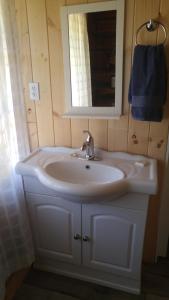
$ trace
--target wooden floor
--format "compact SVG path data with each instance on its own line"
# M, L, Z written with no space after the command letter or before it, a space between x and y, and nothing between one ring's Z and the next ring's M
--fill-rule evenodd
M143 265L142 291L141 295L134 295L118 291L112 289L70 278L46 272L30 269L31 270L26 269L16 273L8 280L6 300L40 300L58 300L72 300L76 299L85 300L112 300L169 300L169 260L161 260L158 264L152 265Z
M16 292L20 287L26 276L30 270L30 269L27 268L17 272L10 276L7 282L6 287L6 295L5 300L11 300L13 299L15 294L16 294Z

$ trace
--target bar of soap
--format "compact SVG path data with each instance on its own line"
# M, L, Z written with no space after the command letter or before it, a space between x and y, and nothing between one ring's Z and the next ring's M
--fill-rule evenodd
M140 160L142 161L136 161L135 164L137 166L144 167L148 165L149 164L148 161L144 160Z

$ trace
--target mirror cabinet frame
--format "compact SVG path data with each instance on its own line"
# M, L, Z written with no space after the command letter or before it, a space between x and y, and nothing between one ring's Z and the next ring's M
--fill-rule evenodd
M124 0L114 0L112 1L100 2L87 4L83 4L67 6L63 6L61 9L61 27L62 35L63 51L64 69L65 91L65 112L63 117L92 118L100 118L98 119L106 118L104 119L118 117L122 114L122 91L123 69L123 46L124 24ZM111 10L116 10L116 47L115 70L115 106L109 107L73 107L72 104L71 78L70 65L69 36L69 32L68 23L69 14L82 13L98 12L107 11Z

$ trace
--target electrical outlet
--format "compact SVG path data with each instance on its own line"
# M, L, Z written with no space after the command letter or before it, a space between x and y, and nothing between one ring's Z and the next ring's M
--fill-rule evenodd
M39 83L37 82L30 82L29 85L29 89L30 99L36 101L40 100L39 85Z

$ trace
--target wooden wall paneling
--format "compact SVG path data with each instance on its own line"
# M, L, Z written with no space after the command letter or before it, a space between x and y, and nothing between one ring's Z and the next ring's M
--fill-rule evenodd
M26 0L27 6L30 38L31 52L32 60L33 80L40 83L40 101L36 102L37 124L38 128L39 144L41 146L49 145L49 146L54 144L54 133L52 113L52 105L51 98L50 79L49 59L48 46L47 25L46 16L46 7L45 0L38 1L30 0Z
M89 121L89 129L91 133L94 138L95 147L101 148L107 150L108 150L108 124L107 120L91 119Z
M129 123L128 140L128 152L131 153L135 153L145 155L147 155L148 144L149 128L149 122L137 121L133 120L131 116Z
M74 5L87 3L87 0L66 0L66 5Z
M166 0L161 0L160 10L158 19L162 22L168 31L169 33L169 17L168 19L169 13L169 2ZM167 74L167 78L169 78L169 37L168 35L166 43L164 44L165 52L166 64ZM167 93L166 102L164 108L164 118L166 121L166 118L169 124L169 89L167 89ZM164 35L163 31L160 26L158 32L159 33L158 36L157 42L159 43L163 41L164 37ZM168 86L168 82L167 80L167 84ZM167 127L167 122L166 125Z
M71 121L71 125L72 141L72 147L81 147L83 143L85 138L84 137L83 130L88 130L89 124L89 123L88 119L73 119L72 117Z
M47 20L48 31L49 45L50 63L51 81L51 90L52 94L53 110L54 114L58 114L58 116L62 115L64 111L64 78L63 57L62 40L61 31L60 12L61 6L65 6L65 0L57 0L59 1L51 0L46 0Z
M22 0L15 0L15 5L16 17L18 37L19 47L19 53L21 65L22 80L24 100L25 104L26 114L28 124L27 125L29 139L29 143L30 149L31 151L39 146L37 127L36 118L36 113L35 104L31 99L30 101L29 92L29 84L32 80L32 70L31 53L29 35L29 29L28 24L27 13L26 2Z
M164 160L165 159L166 147L168 137L169 115L169 90L168 88L165 107L164 105L164 116L162 121L158 123L151 122L150 125L150 134L149 141L148 154L151 156L156 158L160 160ZM169 12L169 2L165 0L161 1L160 9L159 18L164 25L168 28L169 28L169 22L168 18ZM167 70L169 76L169 40L168 38L165 44L166 56ZM164 37L163 29L162 31L160 27L159 28L157 42L158 44L163 41Z
M27 122L36 122L36 115L35 104L34 102L30 100L29 93L29 85L28 85L32 80L32 71L31 58L31 54L29 36L29 32L27 15L26 2L23 0L15 0L16 21L17 23L18 40L19 44L19 53L21 65L22 81L23 86L23 90L25 105L27 118Z
M54 121L55 129L55 145L58 146L64 146L71 147L71 134L70 119L68 118L61 118L57 117L56 119L55 117L55 123Z
M38 133L37 124L35 123L28 123L28 130L29 140L30 150L32 151L37 148L38 148L39 144L38 139Z
M169 4L168 0L161 0L161 2L159 16L158 20L162 20L161 21L166 27L168 31L169 34ZM164 46L165 48L166 54L167 66L167 70L169 74L169 35L167 39L167 40ZM164 35L163 31L159 28L159 42L163 40L164 36Z
M151 122L150 127L149 140L148 155L159 160L165 160L166 150L167 141L168 137L168 121L167 119L160 122L161 123Z
M60 145L71 146L71 135L70 128L71 130L70 122L70 118L66 119L60 118L64 112L64 96L65 98L64 89L64 74L63 59L62 40L61 31L60 10L62 5L63 7L66 3L65 0L57 0L59 1L51 0L46 0L47 20L48 31L49 45L50 63L51 81L51 86L53 109L54 132L55 140L55 145Z
M100 2L104 2L108 0L87 0L88 3L93 3Z
M128 127L128 116L123 116L119 119L121 120L108 120L108 150L111 151L122 151L126 152L127 150L127 145Z
M135 1L134 0L126 2L125 11L125 24L124 43L124 57L123 68L124 72L123 81L123 116L118 120L109 120L108 123L108 150L111 151L127 151L127 147L128 125L128 115L129 111L128 96L128 88L130 79L132 52L133 27L134 17L134 5Z
M147 154L148 150L148 146L149 126L149 122L146 122L133 120L131 114L129 120L128 144L128 151L132 153L143 154ZM135 34L138 27L146 21L150 19L151 18L155 19L158 18L160 4L160 0L148 0L150 1L142 0L144 1L135 0L134 26L134 36L133 41L135 44ZM143 44L156 44L157 35L157 31L151 32L151 33L146 30L142 29L139 36L139 41Z

